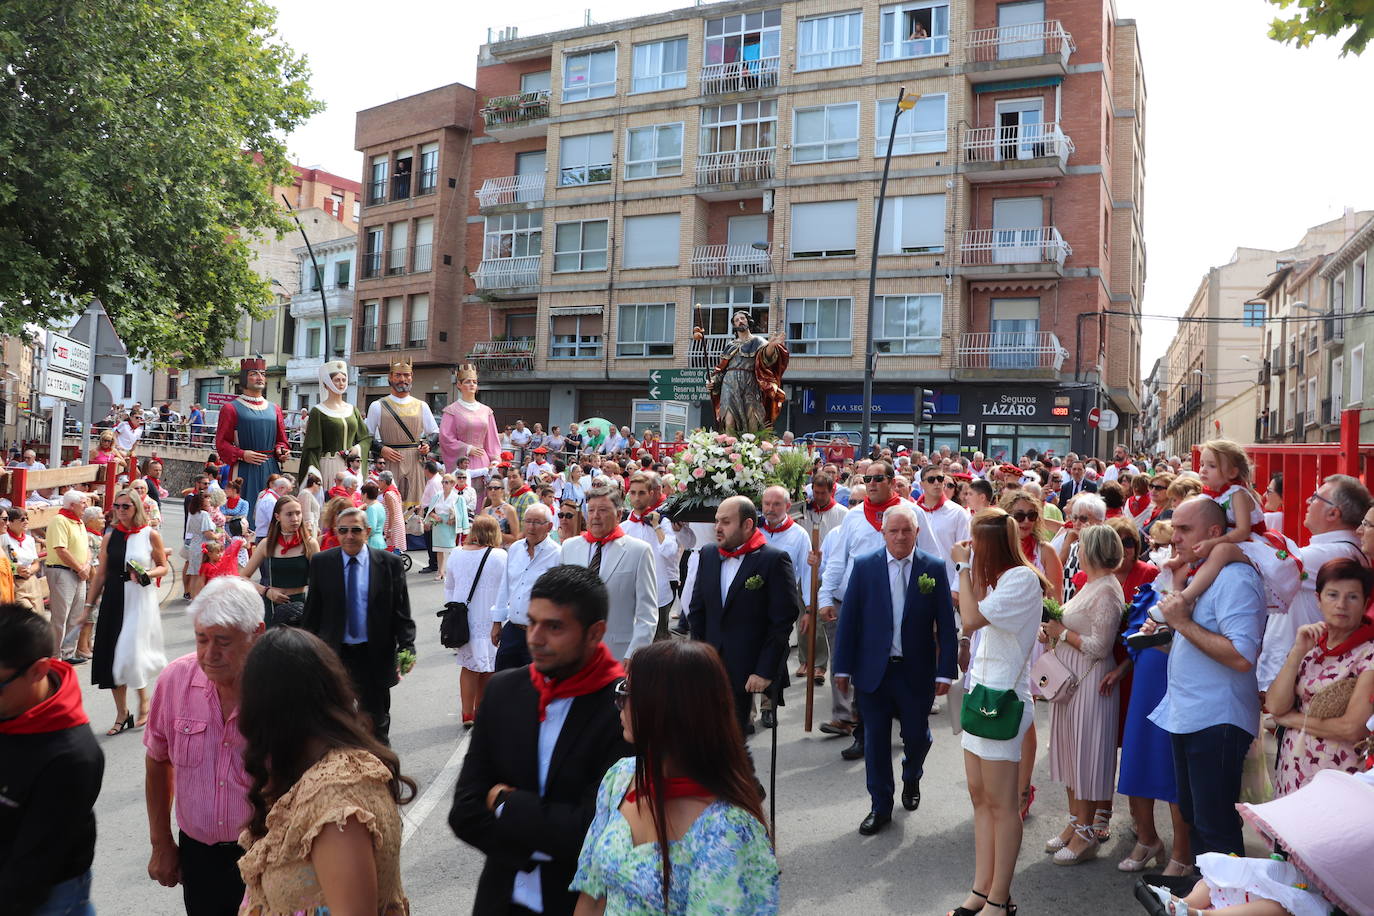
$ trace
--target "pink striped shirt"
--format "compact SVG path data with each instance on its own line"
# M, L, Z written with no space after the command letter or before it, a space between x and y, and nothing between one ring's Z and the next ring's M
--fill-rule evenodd
M194 651L169 663L157 680L144 737L145 749L153 760L172 763L174 770L175 811L178 827L190 837L204 844L235 842L251 814L247 794L251 782L242 765L245 740L237 728L237 708L223 717L217 690L199 666Z

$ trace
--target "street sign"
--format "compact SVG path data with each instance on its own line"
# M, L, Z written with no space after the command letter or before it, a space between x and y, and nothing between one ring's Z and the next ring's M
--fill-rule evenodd
M1089 410L1087 417L1088 424L1093 428L1098 428L1101 421L1101 410L1095 407Z
M52 339L52 349L49 367L84 378L89 376L92 363L92 351L89 346L66 336L50 332Z
M1101 430L1109 432L1115 430L1119 424L1119 415L1114 411L1110 409L1103 409L1100 414L1098 425Z
M652 370L649 374L649 398L653 400L669 400L693 403L709 399L707 388L708 369L677 369L675 370Z
M231 393L219 392L211 392L205 395L206 404L211 407L219 407L236 399L237 395Z
M43 394L49 396L72 402L83 402L86 394L86 387L88 383L86 379L48 368L43 374Z

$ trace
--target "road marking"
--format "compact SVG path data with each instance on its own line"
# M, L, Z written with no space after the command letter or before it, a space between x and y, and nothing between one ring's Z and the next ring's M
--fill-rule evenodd
M449 758L433 782L426 788L413 805L407 806L402 815L403 826L402 847L416 833L436 806L452 792L458 777L468 739L472 730L466 730Z

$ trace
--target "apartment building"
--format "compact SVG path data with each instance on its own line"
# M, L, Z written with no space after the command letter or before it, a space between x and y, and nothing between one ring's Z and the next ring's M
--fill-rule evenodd
M1365 393L1374 393L1365 356L1366 352L1374 353L1374 330L1366 320L1371 296L1368 265L1374 245L1374 219L1361 219L1367 214L1352 214L1355 227L1349 236L1324 262L1318 274L1325 285L1325 299L1309 300L1313 305L1322 303L1316 315L1321 341L1317 360L1325 365L1325 376L1317 420L1323 429L1339 429L1341 411L1347 408L1365 408ZM1360 441L1374 441L1374 414L1361 412Z
M821 0L743 0L483 45L476 77L481 119L475 127L469 185L476 200L463 258L469 274L461 326L463 353L482 369L483 398L502 418L562 424L594 414L629 423L634 402L648 396L651 373L713 366L729 336L730 314L744 309L762 334L784 333L791 354L783 426L800 431L858 429L876 200L890 134L893 158L877 249L876 293L871 316L878 355L873 405L881 439L1010 455L1104 448L1130 438L1139 409L1138 305L1145 276L1141 202L1145 93L1135 28L1103 0L857 2L844 10ZM1097 441L1083 415L1097 405L1122 413L1121 429ZM934 420L920 421L917 391L924 386L937 391ZM902 90L918 101L892 122Z
M1331 411L1331 361L1322 358L1324 332L1336 329L1318 318L1325 308L1326 282L1320 272L1329 255L1324 253L1295 261L1281 261L1269 281L1248 306L1262 305L1266 319L1262 368L1258 378L1256 439L1267 442L1317 442L1338 440L1339 410ZM1338 339L1327 333L1326 345L1338 345ZM1338 359L1335 371L1342 370Z
M478 97L472 88L455 83L357 113L355 146L364 155L364 197L357 246L359 261L353 324L353 362L358 368L359 407L387 393L387 369L396 358L405 358L415 366L414 395L426 399L437 413L455 394L454 368L465 353L460 344L468 311L486 312L484 305L468 310L461 301L469 200L463 190Z
M7 449L14 444L22 444L43 437L47 428L47 421L38 404L42 351L39 342L27 342L20 336L2 336L0 340L0 445Z
M350 364L353 351L352 327L357 259L357 234L341 226L334 238L318 238L312 233L310 249L303 245L294 249L300 278L300 292L292 297L288 305L293 327L287 329L294 337L286 364L285 378L287 389L280 404L287 411L308 408L325 398L319 382L319 369L326 360L342 359L350 363L348 400L355 401L357 369ZM325 320L326 308L328 312L328 331Z

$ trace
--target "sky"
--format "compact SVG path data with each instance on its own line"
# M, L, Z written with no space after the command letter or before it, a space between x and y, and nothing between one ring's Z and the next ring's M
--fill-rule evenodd
M1168 316L1183 313L1206 269L1228 262L1235 247L1286 248L1296 244L1307 227L1338 217L1347 205L1358 210L1374 207L1368 162L1374 146L1374 120L1358 113L1367 107L1367 88L1374 83L1374 49L1364 58L1339 58L1339 41L1321 39L1303 50L1269 40L1266 28L1278 9L1264 0L1117 0L1117 16L1137 20L1147 90L1144 218L1147 271L1142 313ZM394 9L361 0L336 0L324 8L315 0L275 0L280 37L309 60L314 92L328 107L287 139L296 162L354 178L361 176L361 156L353 150L355 112L451 82L474 83L478 47L503 27L517 26L523 36L600 22L682 7L682 0L594 0L571 4L557 0L520 0L517 15L484 17L469 0L416 0ZM1172 320L1145 320L1141 364L1144 374L1165 350L1177 324Z

